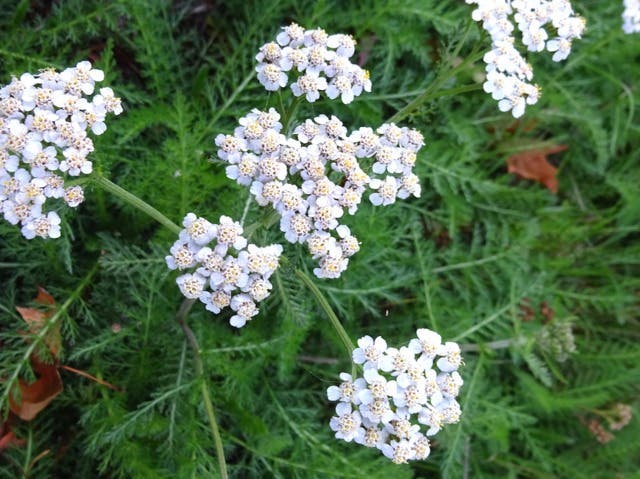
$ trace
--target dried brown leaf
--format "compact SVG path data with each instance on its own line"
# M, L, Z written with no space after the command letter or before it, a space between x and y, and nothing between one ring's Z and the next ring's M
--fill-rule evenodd
M25 421L30 421L52 401L63 389L63 384L56 365L43 363L33 356L31 360L33 371L38 376L37 380L30 384L20 378L18 386L20 393L20 400L17 401L10 397L10 408L12 412Z
M507 161L509 173L515 173L523 178L533 180L542 184L555 194L558 190L557 169L548 160L547 156L567 149L567 145L555 145L548 148L527 150L510 156Z

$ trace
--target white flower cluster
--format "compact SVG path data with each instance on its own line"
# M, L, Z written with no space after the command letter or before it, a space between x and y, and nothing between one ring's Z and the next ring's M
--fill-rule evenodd
M624 9L622 17L623 21L623 31L628 34L635 33L640 33L640 0L624 0Z
M411 460L425 460L430 454L429 437L435 435L444 425L458 422L461 415L460 405L456 400L463 381L457 370L462 363L459 345L453 342L441 343L441 337L436 333L427 329L417 329L417 338L412 339L406 347L390 348L382 337L373 338L366 336L358 340L358 348L353 351L353 362L363 365L363 377L354 379L350 374L340 373L342 384L329 387L327 393L329 400L338 402L335 416L330 419L330 426L336 438L376 448L395 463L405 463ZM426 432L421 432L421 425L426 426Z
M573 40L581 37L586 24L583 18L575 15L568 0L465 0L469 4L478 4L471 17L476 21L482 21L482 27L491 35L492 49L484 55L487 77L483 89L498 102L499 109L504 112L510 111L516 119L523 115L527 104L532 105L538 101L540 91L538 86L530 83L533 77L533 69L515 47L514 26L511 15L522 34L522 41L529 51L537 52L546 50L553 53L553 60L557 62L566 59L570 53ZM552 27L556 35L551 38L546 27Z
M91 173L93 164L86 158L94 149L93 141L86 135L89 129L98 136L107 129L104 121L107 113L120 114L122 110L120 99L115 97L111 88L102 88L98 94L89 99L94 90L95 82L103 81L104 75L101 70L93 69L89 62L84 61L59 73L51 69L44 70L37 74L25 73L0 89L0 203L4 219L14 225L21 224L24 237L31 239L37 236L55 238L60 236L60 219L56 212L44 212L43 208L47 198L61 198L71 207L76 207L85 199L81 185L65 188L64 175L75 176Z
M252 244L247 245L247 240L242 236L243 230L239 223L226 216L220 216L220 224L213 224L204 218L188 213L183 220L184 229L180 232L178 240L174 243L165 259L169 268L181 270L191 269L192 272L179 276L176 281L183 295L190 299L199 299L208 310L216 314L229 305L235 313L230 319L230 325L239 328L259 312L256 303L268 297L272 288L269 278L277 268L282 246L278 244L262 247L258 247ZM213 241L217 244L213 248L208 245ZM229 254L232 248L237 255Z
M260 83L269 91L276 91L286 86L288 82L287 71L297 76L296 81L291 84L291 90L296 97L304 95L309 102L315 102L319 97L322 90L331 99L340 98L343 103L347 104L364 91L371 92L371 84L368 71L350 62L349 58L354 54L356 42L350 35L342 34L329 35L322 29L306 30L293 22L278 34L276 41L267 43L261 47L256 59L259 63L256 69Z
M346 225L339 222L345 210L354 215L367 188L373 190L368 199L375 205L387 205L395 202L396 198L419 197L421 192L419 179L412 171L416 161L416 153L424 143L423 135L415 130L386 123L374 132L372 128L363 127L349 134L341 121L335 116L320 115L312 120L307 120L294 130L294 138L287 138L281 132L280 115L272 108L267 112L256 109L241 119L233 135L219 134L215 140L220 158L230 164L226 169L227 176L242 185L250 186L250 191L261 206L271 205L281 215L280 228L290 243L305 243L320 266L313 271L319 278L337 278L347 267L348 259L360 249L359 242ZM368 159L372 170L371 175L363 170L358 159Z

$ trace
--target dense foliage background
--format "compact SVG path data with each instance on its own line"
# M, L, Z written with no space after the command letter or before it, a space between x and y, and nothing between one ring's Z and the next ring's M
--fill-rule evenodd
M225 178L224 165L215 159L214 135L231 132L237 118L254 108L278 104L258 83L253 72L255 52L288 22L354 34L360 59L370 71L374 90L348 106L324 100L300 109L300 116L334 112L351 128L379 125L428 90L428 98L401 122L422 131L428 142L418 156L417 174L422 178L423 197L375 211L367 205L348 223L363 245L340 280L316 280L352 338L382 335L393 345L406 344L418 327L428 327L464 345L462 421L437 435L430 460L398 467L373 450L335 440L327 424L333 410L324 393L351 364L322 310L291 270L313 267L304 248L285 244L287 263L274 278L275 289L256 318L239 332L197 304L187 318L199 341L231 477L632 478L640 468L640 423L636 416L605 445L587 427L596 420L607 430L609 413L618 402L639 407L640 373L639 273L640 243L638 80L640 76L640 36L625 36L621 29L622 2L573 1L575 9L587 19L587 31L566 62L557 65L546 55L529 55L543 97L519 122L497 110L496 102L481 90L483 64L478 55L490 47L488 39L470 18L471 7L458 0L358 1L147 1L4 1L0 10L0 84L9 83L11 76L51 66L61 69L88 58L107 73L105 81L123 100L126 112L108 122L109 130L95 141L94 168L179 223L189 210L215 221L223 213L239 219L249 191ZM107 478L216 477L218 468L191 354L175 316L182 299L163 258L176 237L150 218L88 182L86 202L77 210L64 209L62 239L25 241L16 227L0 222L0 376L4 381L27 362L24 324L14 307L29 305L39 284L68 307L62 314L63 362L119 387L119 392L63 370L64 391L34 421L11 423L16 436L24 441L0 451L0 477L102 477ZM549 158L558 167L559 193L507 173L506 160L510 155L561 144L568 149ZM253 238L258 244L284 243L276 225L260 228ZM253 203L246 223L268 222L268 214ZM8 392L3 384L1 408L6 419Z

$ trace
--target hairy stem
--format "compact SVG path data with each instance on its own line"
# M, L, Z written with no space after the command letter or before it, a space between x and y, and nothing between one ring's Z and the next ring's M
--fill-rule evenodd
M200 348L196 337L192 330L186 323L186 316L195 302L193 299L185 299L181 305L176 316L177 321L182 329L193 352L196 373L200 381L203 401L205 409L210 425L211 430L214 440L221 478L227 479L228 476L222 441L216 420L213 406L209 392L208 382L204 373L204 369L200 352Z
M94 173L92 176L94 183L103 189L113 194L125 202L148 215L170 230L178 234L181 230L180 226L172 221L159 211L141 199L97 173Z
M326 314L346 349L350 359L355 347L348 334L342 325L326 298L308 275L299 269L296 269L295 274L299 277L312 293Z

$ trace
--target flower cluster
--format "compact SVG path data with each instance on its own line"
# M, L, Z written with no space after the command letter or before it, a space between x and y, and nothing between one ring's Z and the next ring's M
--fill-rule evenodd
M424 143L423 137L418 131L386 123L376 130L364 127L349 134L347 129L337 117L323 115L307 120L294 129L294 138L287 138L281 132L282 126L279 115L273 108L265 112L256 109L241 119L233 135L219 134L215 140L220 158L230 164L226 169L227 176L248 187L260 206L270 205L281 215L280 228L290 243L305 243L320 266L313 271L319 278L337 278L347 267L348 259L359 250L359 242L346 225L339 223L345 211L354 215L368 187L372 192L368 197L373 205L387 205L395 202L396 198L419 197L421 191L418 177L412 172L418 151ZM370 173L364 172L358 159L367 159L371 169Z
M350 374L340 373L342 384L328 388L327 393L329 400L338 402L335 416L330 419L330 426L336 438L376 448L395 463L426 459L430 453L429 437L435 435L444 425L458 422L461 414L460 407L456 399L463 381L457 370L462 363L459 345L453 342L441 343L441 337L436 333L427 329L417 329L417 337L411 340L408 345L398 349L389 347L382 337L373 338L366 336L358 340L358 348L353 351L353 362L363 365L363 377L354 379ZM423 433L420 425L424 425L427 430Z
M98 136L107 129L104 121L107 113L120 114L122 110L120 99L115 97L111 88L101 88L99 93L91 98L95 83L103 80L104 76L102 70L94 69L89 62L84 61L59 73L51 69L44 70L37 74L25 73L0 89L0 203L4 219L14 225L21 224L23 237L31 239L37 236L55 238L60 236L60 219L57 213L42 211L47 198L61 198L71 207L76 207L85 199L82 186L65 187L65 175L74 177L92 172L92 163L86 158L94 149L93 141L86 135L89 129Z
M243 230L239 223L226 216L221 216L219 224L213 224L204 218L188 213L183 220L184 229L180 232L178 240L174 243L165 259L169 268L173 269L193 271L179 276L176 281L183 295L190 299L198 299L205 304L206 309L216 314L228 306L236 313L229 319L232 326L239 328L243 326L259 312L256 303L268 297L272 288L269 278L277 269L282 246L277 244L264 247L258 247L252 244L247 245L247 240L242 236ZM215 245L211 247L211 241L215 241ZM236 251L235 255L229 252Z
M484 55L487 76L484 85L484 90L497 100L500 111L510 111L516 119L523 115L527 104L535 104L538 100L540 92L538 86L530 83L533 77L533 70L514 45L515 41L513 34L514 26L511 15L522 34L522 42L530 52L546 51L553 52L553 60L557 62L566 59L570 53L573 40L581 37L585 24L584 18L574 15L569 0L465 0L469 4L478 4L471 17L476 21L482 21L482 27L491 35L492 49ZM551 26L556 35L551 38L547 31L546 26Z
M540 348L547 354L553 357L559 362L565 362L570 356L576 352L575 338L572 329L572 322L565 320L556 320L547 324L540 330L536 336L536 340Z
M319 97L322 90L331 99L340 98L343 103L347 104L364 91L371 92L371 84L368 71L350 62L349 58L354 54L356 42L350 35L342 34L329 35L322 29L306 30L293 22L278 34L276 41L267 43L261 47L256 59L259 63L256 69L260 83L269 91L276 91L286 86L288 82L287 72L297 76L290 88L296 97L304 95L309 102L315 102Z
M622 15L623 23L623 31L628 34L640 32L640 0L624 0L624 10Z

